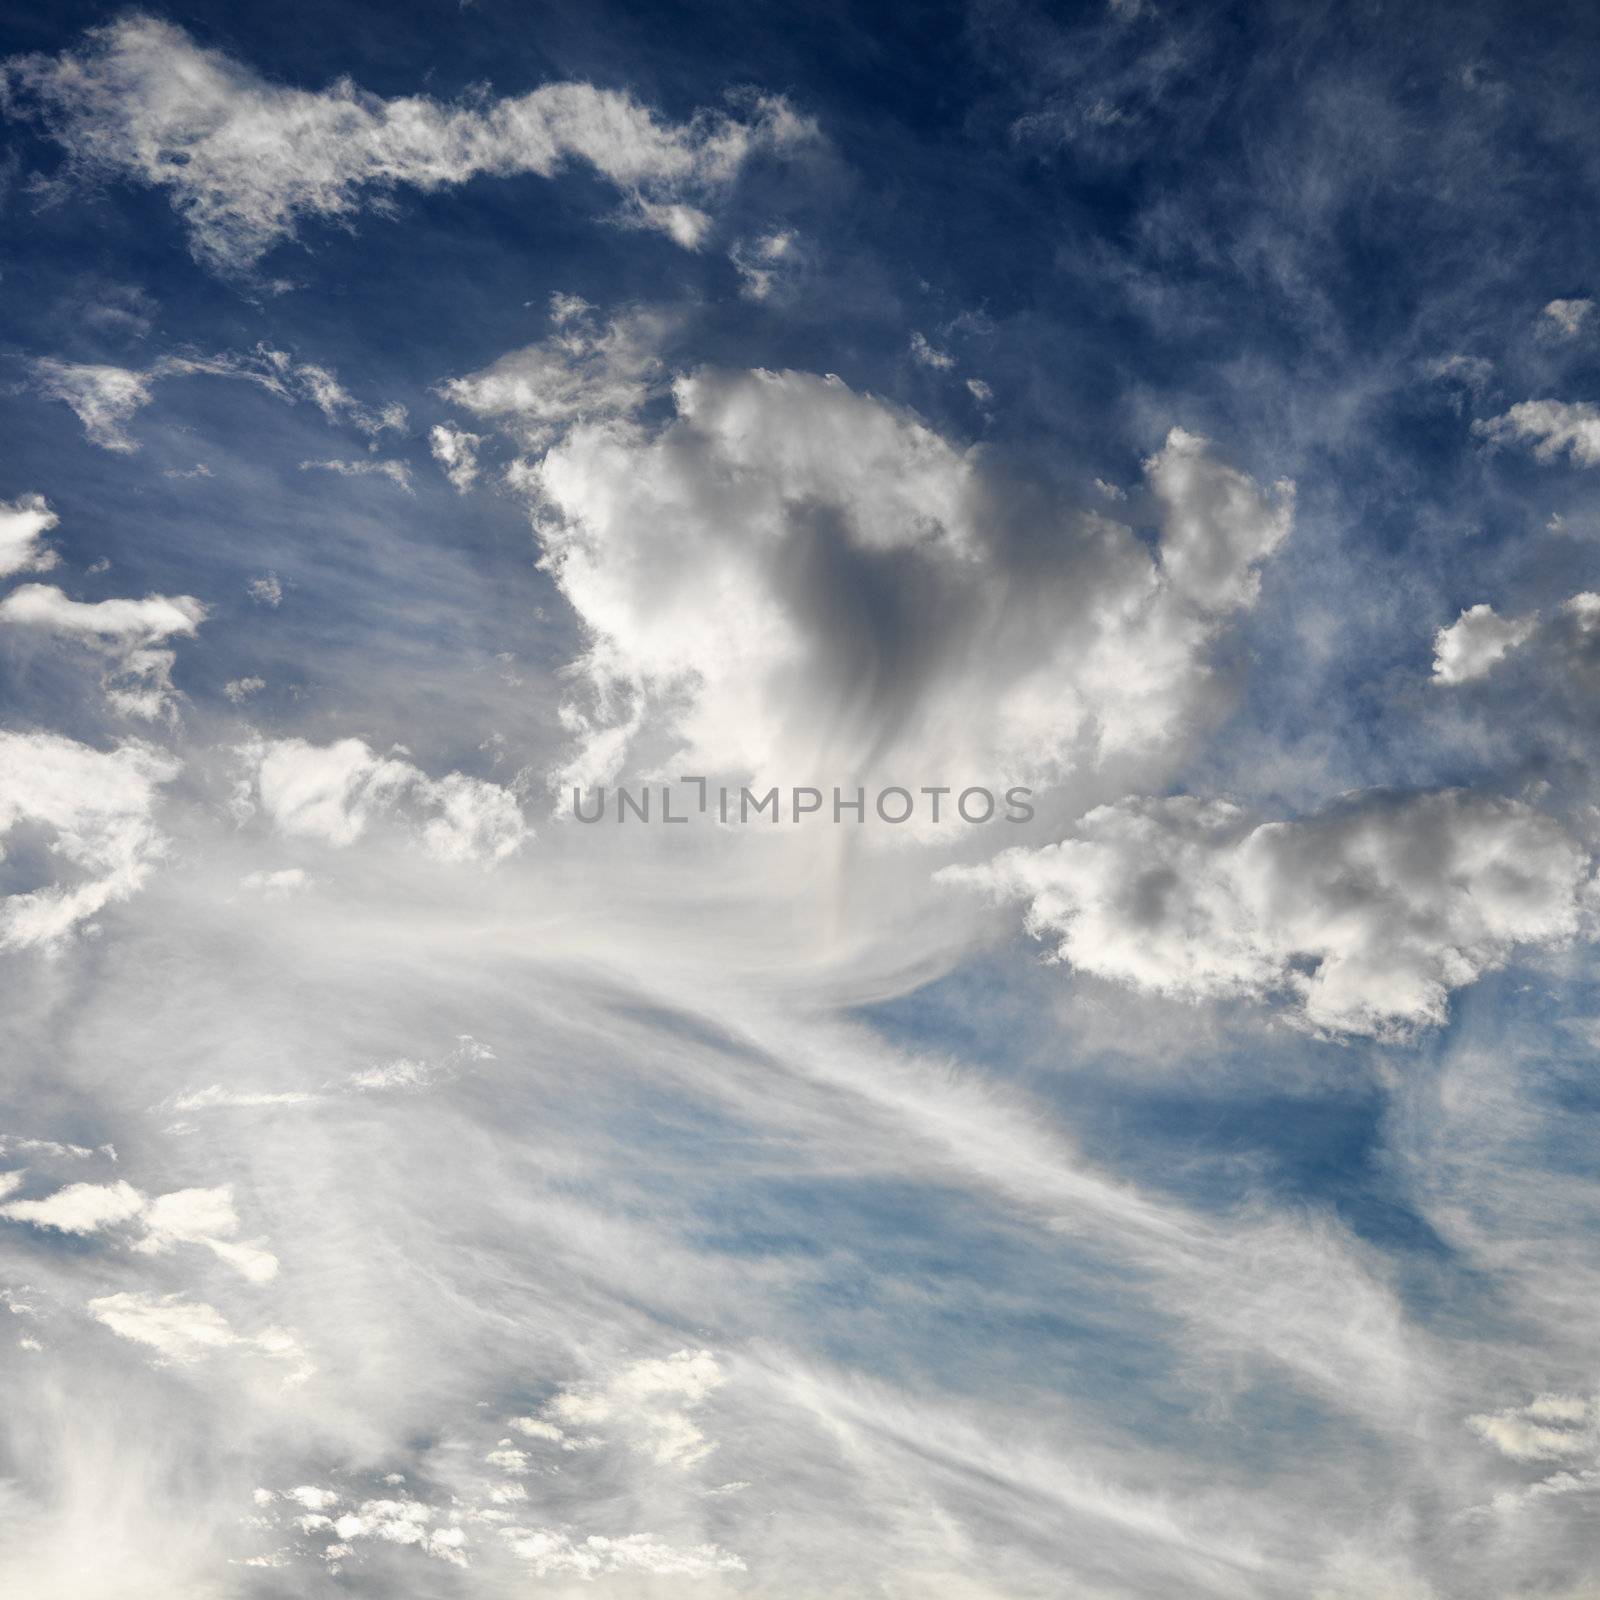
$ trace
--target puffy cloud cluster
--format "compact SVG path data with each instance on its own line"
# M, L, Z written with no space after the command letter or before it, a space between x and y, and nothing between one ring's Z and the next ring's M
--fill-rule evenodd
M46 570L56 563L57 555L41 542L44 535L57 525L59 518L49 507L43 496L36 494L23 494L14 502L0 501L0 577L8 577L21 572Z
M595 1534L578 1540L558 1530L510 1526L500 1530L509 1552L528 1564L538 1578L567 1576L588 1580L608 1574L633 1573L683 1577L746 1571L746 1563L738 1556L711 1544L689 1547L675 1546L646 1532L613 1539Z
M179 762L147 745L131 741L104 752L55 734L0 732L0 847L17 828L39 829L50 839L50 855L60 867L56 880L0 898L0 950L30 947L55 948L108 905L129 898L143 883L165 845L152 816L158 789L177 775Z
M753 150L792 147L814 136L812 127L776 98L755 100L746 118L704 112L685 124L665 123L627 94L580 83L549 84L519 97L450 105L420 95L384 100L343 79L318 92L277 85L217 51L200 48L180 27L136 14L90 32L77 51L12 58L3 79L10 105L38 116L76 162L165 188L185 221L196 257L219 269L244 271L308 217L349 217L403 185L431 191L482 175L555 174L572 159L586 162L623 194L627 218L693 248L710 227L704 206L728 185Z
M231 1186L178 1190L152 1199L124 1180L113 1184L73 1183L38 1199L9 1200L0 1207L0 1219L84 1237L135 1222L141 1230L129 1247L143 1254L162 1254L181 1243L201 1244L252 1282L264 1283L276 1276L278 1261L259 1241L236 1241L240 1226Z
M796 372L698 370L672 384L673 415L656 427L628 415L653 388L648 354L628 322L586 341L576 373L554 340L446 387L450 396L537 446L560 427L560 438L517 479L532 493L547 566L586 629L589 647L572 674L588 690L565 708L578 751L558 782L603 783L632 763L673 771L779 774L798 782L877 773L894 782L1051 784L1118 760L1144 770L1168 758L1220 699L1207 656L1233 615L1256 599L1260 566L1291 530L1293 486L1263 487L1218 459L1205 441L1176 428L1146 464L1146 503L1162 531L1158 551L1100 512L1072 512L1039 487L1016 483L899 408L827 378Z
M590 1448L597 1442L589 1433L575 1434L572 1430L611 1426L622 1430L633 1446L661 1464L688 1467L698 1463L715 1448L690 1415L726 1380L712 1352L681 1350L665 1358L648 1358L629 1364L603 1383L570 1386L559 1391L545 1407L541 1416L513 1418L510 1424L526 1437L557 1445L566 1450Z
M1600 464L1600 408L1590 403L1549 400L1529 401L1516 404L1500 416L1474 423L1473 432L1494 444L1521 444L1531 446L1537 459L1551 462L1566 451L1575 465L1586 467Z
M434 780L400 755L379 756L360 739L348 738L323 746L294 738L254 743L243 750L247 771L240 803L245 813L258 807L285 836L315 839L339 849L355 843L379 817L402 812L425 850L438 860L455 863L500 861L515 851L531 836L514 794L498 785L457 772Z
M1042 849L1008 851L980 868L946 868L941 877L981 888L1002 901L1025 901L1028 932L1055 943L1058 958L1083 971L1140 989L1190 999L1286 997L1303 1026L1335 1033L1387 1035L1444 1020L1449 992L1503 964L1518 946L1554 946L1577 935L1588 857L1557 823L1520 803L1461 790L1419 794L1364 792L1298 821L1258 823L1232 804L1188 798L1127 800L1089 812L1072 838Z

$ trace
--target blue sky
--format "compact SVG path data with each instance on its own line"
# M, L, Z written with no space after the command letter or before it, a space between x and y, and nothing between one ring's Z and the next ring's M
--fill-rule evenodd
M481 4L12 10L0 37L0 407L7 444L0 493L0 1587L37 1600L550 1595L1326 1600L1577 1600L1600 1583L1589 1526L1600 1478L1595 1336L1596 756L1600 406L1593 16L1581 7L1031 6ZM716 795L773 788L780 820L718 821ZM653 797L652 821L618 821L618 788ZM600 823L574 820L573 791L607 798ZM993 821L954 811L971 794L1002 797Z

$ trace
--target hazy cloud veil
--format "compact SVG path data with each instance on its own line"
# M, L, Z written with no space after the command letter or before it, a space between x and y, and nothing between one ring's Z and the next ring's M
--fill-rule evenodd
M20 1600L478 1600L531 1594L974 1600L1579 1600L1600 1590L1600 1173L1598 1147L1600 684L1600 150L1591 124L1600 24L1583 8L1490 3L1388 10L971 0L928 8L437 4L126 9L86 2L8 12L0 52L4 456L0 548L0 1594Z

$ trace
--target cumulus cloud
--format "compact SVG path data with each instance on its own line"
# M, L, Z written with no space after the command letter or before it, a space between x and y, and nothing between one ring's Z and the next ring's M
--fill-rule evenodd
M311 1373L297 1339L283 1330L269 1329L254 1337L238 1334L216 1307L175 1294L161 1295L143 1291L117 1293L92 1299L86 1304L90 1315L117 1336L152 1349L163 1364L186 1364L199 1361L220 1350L243 1348L295 1363L289 1382L301 1381Z
M483 440L480 435L443 425L437 425L431 429L429 437L432 454L458 493L467 493L475 483L478 472L477 451Z
M20 586L0 600L0 622L34 627L53 632L121 644L139 642L148 643L177 634L192 636L206 615L206 607L194 597L152 595L140 600L114 599L91 603L73 601L58 587L34 583Z
M130 1184L120 1181L111 1185L80 1183L69 1185L42 1199L11 1201L0 1207L0 1217L40 1228L79 1235L91 1234L138 1217L145 1207L145 1197Z
M1537 459L1550 462L1566 451L1575 465L1586 467L1600 463L1600 409L1591 403L1548 400L1518 402L1501 416L1473 423L1473 432L1493 444L1530 444Z
M10 1201L0 1207L0 1219L82 1236L137 1222L141 1231L128 1246L137 1253L162 1254L181 1242L203 1245L253 1283L264 1283L275 1277L279 1263L260 1241L235 1241L241 1223L234 1208L232 1186L182 1190L151 1198L125 1181L107 1185L76 1182L39 1199Z
M1523 683L1530 677L1553 698L1549 703L1561 715L1587 723L1600 683L1600 594L1586 591L1571 596L1543 616L1534 613L1522 618L1502 619L1485 603L1471 608L1436 636L1435 681L1446 686L1504 677L1512 671L1511 662L1520 662ZM1585 746L1581 741L1573 747L1580 752Z
M859 775L869 767L926 774L924 781L1047 785L1109 763L1165 760L1221 697L1208 672L1208 650L1236 611L1255 602L1260 565L1289 533L1292 487L1262 488L1179 428L1146 463L1146 503L1162 531L1157 553L1104 514L1054 505L1042 490L1010 481L906 412L830 379L794 372L700 370L672 384L673 416L653 428L624 414L645 385L633 366L631 386L603 384L605 415L570 404L531 406L536 438L561 419L570 425L520 480L533 496L546 565L585 627L590 645L573 674L587 689L565 711L578 748L559 782L603 783L631 761L678 771ZM503 364L450 389L457 400L509 388Z
M1511 651L1526 642L1538 628L1538 617L1502 618L1488 604L1479 604L1463 611L1455 623L1439 629L1435 637L1434 681L1442 685L1455 685L1484 677Z
M55 734L0 732L0 844L19 825L38 827L53 837L52 854L61 867L58 880L0 899L0 950L30 947L55 948L108 905L128 898L142 886L165 845L152 816L159 786L172 780L180 770L178 761L146 745L129 741L106 753Z
M285 836L315 839L339 849L353 844L380 817L401 812L423 848L438 860L456 863L501 861L531 837L515 798L507 788L457 772L433 780L401 755L379 756L361 740L350 738L320 747L296 738L264 742L246 748L247 786L274 827Z
M41 543L43 535L56 526L60 519L49 507L43 496L36 494L23 494L14 502L0 501L0 577L8 577L20 572L46 570L56 563L57 554Z
M1411 795L1375 792L1349 796L1326 811L1294 822L1259 823L1232 804L1188 798L1126 801L1092 810L1069 840L1039 850L1009 850L982 867L944 869L943 880L976 886L1002 901L1024 901L1028 932L1055 944L1057 958L1079 970L1139 989L1193 999L1282 997L1302 1026L1335 1033L1384 1035L1445 1020L1449 992L1504 964L1519 946L1550 947L1575 936L1588 858L1556 822L1517 802L1455 790Z
M481 175L556 174L572 159L587 163L622 194L628 221L665 232L686 248L698 245L710 224L705 210L754 150L790 149L815 136L810 125L777 99L754 99L745 118L704 112L685 124L665 123L627 94L579 83L549 84L514 98L448 105L420 95L383 100L342 79L319 93L275 84L217 51L202 48L179 27L137 14L90 32L76 51L12 58L4 79L11 104L38 117L78 164L162 187L188 227L195 256L216 268L243 272L307 218L348 218L404 186L430 191Z

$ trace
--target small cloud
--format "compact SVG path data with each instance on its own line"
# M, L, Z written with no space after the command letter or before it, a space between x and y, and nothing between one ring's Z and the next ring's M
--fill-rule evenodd
M287 868L271 872L254 872L246 875L240 879L240 886L247 891L260 894L264 899L281 900L310 887L313 881L302 868Z
M410 469L405 463L393 459L351 461L331 459L327 460L304 460L299 465L302 471L314 470L327 471L346 477L382 476L408 494L413 493Z
M458 493L466 493L472 488L478 473L477 451L482 442L482 436L466 431L439 424L432 429L429 436L432 454Z
M1594 302L1587 298L1566 298L1552 300L1540 311L1540 330L1562 338L1575 338L1585 329L1594 311Z
M780 280L780 273L795 266L798 260L797 236L792 230L772 232L753 241L737 241L729 251L729 258L741 279L740 294L747 299L761 302L771 297Z
M267 682L259 677L246 677L227 681L224 686L224 694L233 704L239 704L265 687Z
M955 367L955 358L947 353L932 346L921 332L913 332L910 339L910 349L913 359L920 364L936 370L949 370Z
M274 571L250 580L247 593L258 603L274 609L281 605L283 597L283 589L280 581Z

